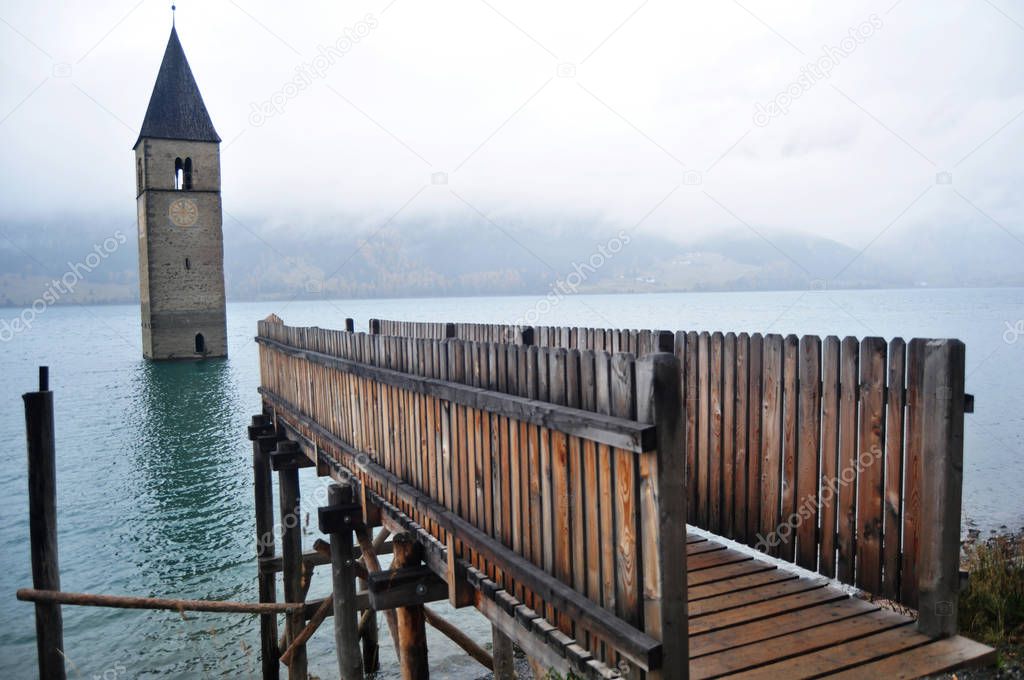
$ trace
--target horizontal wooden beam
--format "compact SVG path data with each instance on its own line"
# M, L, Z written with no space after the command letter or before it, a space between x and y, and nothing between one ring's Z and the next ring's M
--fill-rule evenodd
M654 426L630 420L470 386L406 373L290 346L270 338L256 337L258 342L281 353L384 384L449 401L461 405L499 415L629 451L640 452L653 450L655 438Z
M327 598L315 598L317 599L307 600L304 604L304 613L306 620L310 620L316 612L320 606ZM369 594L365 591L361 591L356 593L356 606L359 611L364 611L372 609L369 598ZM331 608L326 616L333 616L333 608Z
M417 566L376 572L369 574L368 585L370 604L373 609L379 611L401 607L414 606L447 599L448 595L448 585L427 566Z
M330 557L314 550L303 552L303 560L306 565L310 567L315 567L330 564ZM279 573L282 569L282 560L281 556L273 556L275 557L264 558L259 560L260 570L266 573ZM393 544L389 541L382 544L376 555L392 554ZM360 559L362 556L361 548L353 547L353 559Z
M114 608L226 613L262 614L267 613L288 613L303 609L305 605L301 603L246 603L242 602L160 598L84 593L29 589L16 590L16 598L21 601L58 603L64 605L92 606Z

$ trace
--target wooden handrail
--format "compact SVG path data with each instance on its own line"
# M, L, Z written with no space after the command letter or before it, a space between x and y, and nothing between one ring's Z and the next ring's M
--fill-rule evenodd
M356 376L414 392L439 398L461 405L573 435L621 449L639 453L652 450L656 439L654 426L627 419L597 413L437 379L424 377L349 360L310 350L298 348L258 335L256 341L281 353L335 369Z

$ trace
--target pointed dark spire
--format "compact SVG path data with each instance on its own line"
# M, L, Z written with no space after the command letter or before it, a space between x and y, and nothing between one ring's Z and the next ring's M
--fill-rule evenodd
M175 29L173 25L140 133L139 139L146 137L211 142L220 142L188 63Z

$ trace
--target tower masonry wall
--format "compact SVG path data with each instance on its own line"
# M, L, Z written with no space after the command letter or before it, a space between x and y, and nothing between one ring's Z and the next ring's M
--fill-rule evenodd
M140 277L144 355L153 359L169 359L226 356L227 352L222 220L218 145L213 143L142 139L136 150L136 164L141 160L141 192L138 198ZM192 158L192 190L174 190L175 158ZM202 334L202 351L197 351L196 334Z

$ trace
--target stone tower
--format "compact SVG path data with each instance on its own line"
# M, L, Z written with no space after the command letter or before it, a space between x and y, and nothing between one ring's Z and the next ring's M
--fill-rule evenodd
M142 338L144 357L157 360L227 356L219 138L207 111L176 32L173 26L138 139L134 147L136 165Z

